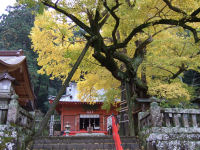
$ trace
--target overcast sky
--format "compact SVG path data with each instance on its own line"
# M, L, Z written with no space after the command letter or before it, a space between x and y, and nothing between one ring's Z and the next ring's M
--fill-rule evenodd
M5 14L5 10L8 5L9 5L13 6L16 1L17 0L1 0L0 3L0 14L1 16L4 12Z

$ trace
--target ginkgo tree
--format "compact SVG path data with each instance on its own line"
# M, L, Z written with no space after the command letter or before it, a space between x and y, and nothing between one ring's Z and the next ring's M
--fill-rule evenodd
M81 97L89 98L96 95L91 95L101 88L109 89L111 87L116 88L121 84L125 85L126 99L128 108L129 126L130 135L134 135L136 125L132 113L137 97L147 97L151 95L168 98L172 100L177 99L183 99L188 100L190 96L183 83L181 83L180 77L183 72L190 68L198 69L199 50L198 45L199 39L197 30L198 30L200 19L200 13L199 0L98 0L41 0L37 1L29 0L21 0L21 2L27 2L31 4L39 3L55 10L57 14L54 12L46 12L37 18L31 36L34 48L39 54L38 62L43 68L38 72L50 74L54 77L66 78L69 71L69 68L73 66L74 61L84 44L90 41L89 46L90 47L82 63L79 67L74 77L75 81L83 73L85 80L79 82L81 92ZM74 37L73 33L80 29L84 31L81 36ZM185 32L189 32L189 37L184 36Z

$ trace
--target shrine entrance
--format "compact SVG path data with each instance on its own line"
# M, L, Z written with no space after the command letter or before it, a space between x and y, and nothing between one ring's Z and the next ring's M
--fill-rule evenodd
M80 130L86 130L87 132L88 128L92 127L94 131L95 130L100 130L100 120L99 115L95 114L81 114L80 117Z

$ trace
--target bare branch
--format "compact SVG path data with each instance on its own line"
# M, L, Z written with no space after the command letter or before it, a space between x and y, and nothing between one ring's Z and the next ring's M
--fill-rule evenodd
M100 1L98 1L98 2L95 14L94 20L95 24L96 22L97 24L100 19L99 7L100 3L99 5Z
M55 6L57 7L57 3L60 1L58 0L55 2Z
M160 14L167 6L166 4L165 6L160 9L160 11L158 8L158 12L155 13L152 17L148 18L145 22L147 22L154 18L158 15L161 17Z
M187 13L177 7L173 6L172 5L170 1L168 0L163 0L167 5L170 9L178 13L180 13L184 15L187 15Z
M99 23L99 29L101 29L106 22L110 15L109 14L108 12L104 17Z
M136 55L138 54L136 53L141 53L138 51L144 50L142 49L146 48L147 45L153 41L152 36L151 36L137 46L137 48L136 48L134 57L137 57Z
M184 24L181 26L185 29L186 29L190 30L193 34L193 36L196 44L200 39L198 38L197 31L195 29L188 25Z
M173 75L175 74L171 71L163 67L159 66L154 66L157 68L168 72L172 74Z
M93 35L94 35L90 28L76 17L73 15L67 12L63 7L59 6L58 6L54 3L50 1L44 0L40 1L45 5L49 7L54 9L59 12L62 13L68 17L80 27L88 33L88 34Z
M171 74L172 74L171 78L170 76L168 80L175 79L176 78L182 73L187 70L187 65L186 67L183 63L180 67L179 65L179 70L175 73L174 73L171 71L163 67L159 66L154 66L154 67L165 71L170 73Z
M90 46L91 42L95 41L98 38L95 36L91 38L86 44L83 50L75 63L72 68L64 82L63 85L59 91L55 99L51 105L43 120L40 122L39 127L39 128L34 135L33 139L34 138L35 138L39 136L40 135L47 124L48 121L50 117L54 111L56 107L59 102L60 99L65 91L67 86L68 86L70 81L80 64L86 53Z
M118 16L115 14L114 10L116 10L120 5L118 1L119 0L115 0L116 4L115 6L114 6L110 9L107 4L107 2L108 1L104 0L103 4L104 6L110 13L115 20L116 23L115 24L114 28L112 32L112 36L114 44L115 46L117 43L116 32L118 28L119 24L119 20L120 20Z
M152 36L153 37L160 33L161 32L170 28L176 27L174 26L168 26L170 27L166 27L154 33Z
M200 13L200 6L199 8L192 12L191 16L195 16Z
M187 66L184 65L186 64L182 64L179 68L179 70L171 77L170 78L170 79L174 79L178 77L181 73L187 70Z
M93 16L92 12L88 9L86 9L86 13L88 17L89 21L91 27L93 27L94 23L93 20Z
M200 55L200 51L198 51L194 56L194 53L191 57L190 55L190 58L193 58L199 55Z
M160 25L162 24L166 25L170 25L179 26L185 29L186 29L190 30L193 34L194 39L196 43L200 40L197 35L197 31L193 28L185 24L185 23L190 22L200 22L200 18L194 17L192 18L185 18L180 20L166 19L162 19L146 23L144 23L134 28L133 29L128 36L122 43L118 43L117 45L112 45L108 47L108 48L112 50L122 48L126 46L133 37L134 36L138 33L142 32L144 28L146 28L150 26Z

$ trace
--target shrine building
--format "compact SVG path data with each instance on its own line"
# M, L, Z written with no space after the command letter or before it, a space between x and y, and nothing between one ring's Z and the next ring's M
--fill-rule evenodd
M0 53L0 99L4 97L4 100L10 96L4 94L6 93L2 91L8 90L7 84L10 80L10 85L12 82L12 88L14 89L10 89L12 95L13 93L18 95L19 96L18 101L20 106L21 106L27 110L34 110L35 108L35 102L36 98L33 91L28 71L27 61L22 50L1 50ZM0 101L1 102L3 102L3 100Z
M60 114L61 124L61 131L64 131L67 124L70 125L70 135L74 135L78 133L89 133L87 132L94 133L102 133L107 134L107 120L108 116L113 115L111 114L117 115L116 107L115 109L114 107L108 112L105 110L101 109L102 104L103 106L103 101L101 100L96 100L94 105L87 103L89 102L83 102L81 101L77 98L78 94L77 85L75 82L71 82L69 86L69 87L66 88L66 94L62 96L56 108L56 111ZM49 98L49 102L52 103L56 96L52 96Z
M22 50L0 50L0 125L6 125L10 124L10 122L14 123L22 127L31 128L33 124L34 117L33 116L30 112L35 110L36 106L35 102L36 98L34 94L34 92L32 88L29 76L27 63L26 56L25 57Z

